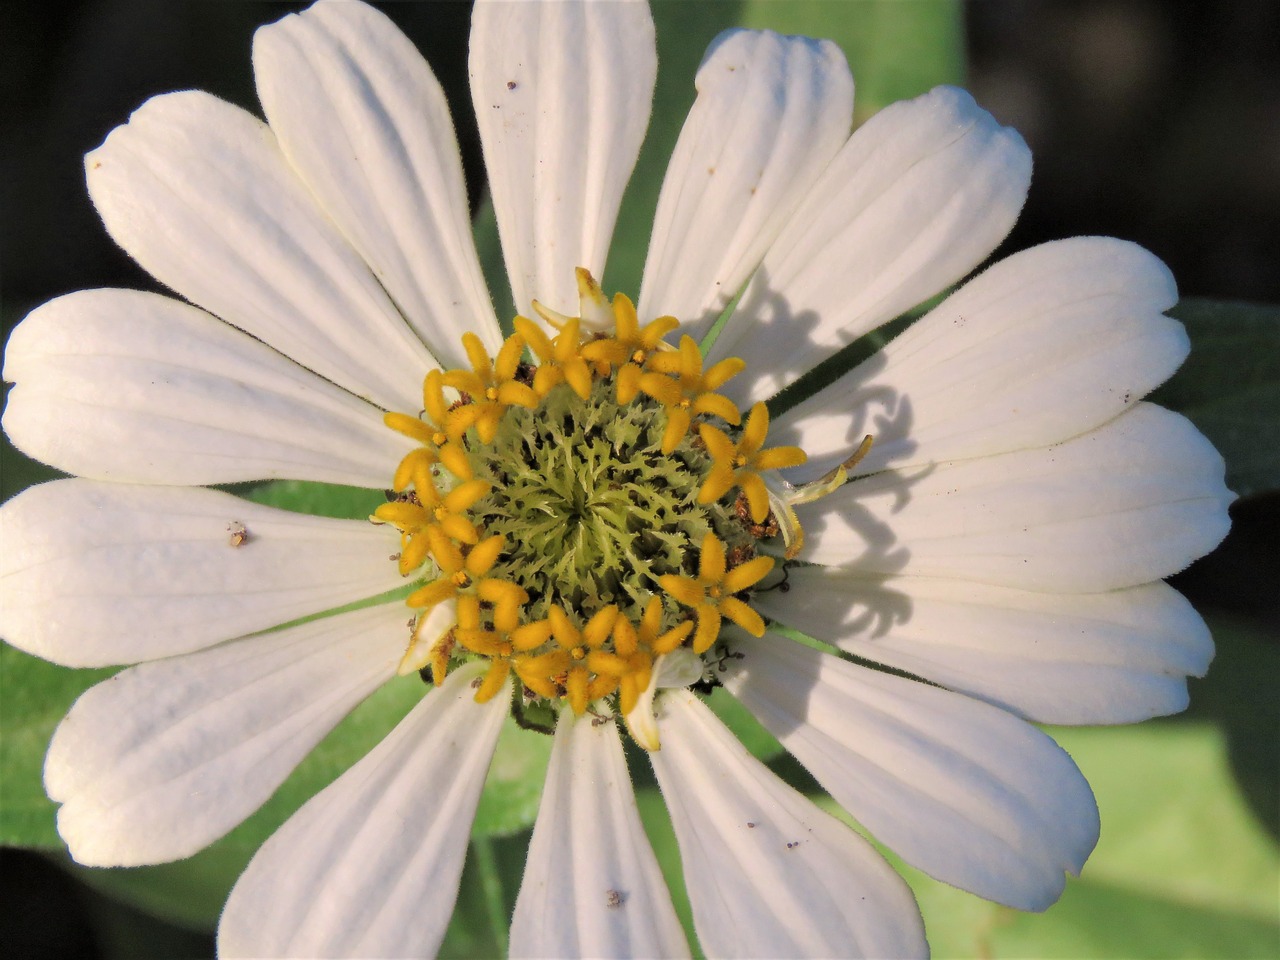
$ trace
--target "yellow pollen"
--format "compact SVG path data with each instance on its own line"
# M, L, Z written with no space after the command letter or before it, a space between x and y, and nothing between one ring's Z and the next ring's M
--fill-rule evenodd
M486 389L485 394L486 398L491 401L497 401L499 394L497 387L490 387Z
M458 571L453 575L451 579L454 584L460 588L464 588L470 584L470 578L465 571Z
M572 648L571 655L575 660L581 660L585 658L587 654L586 649L580 646Z

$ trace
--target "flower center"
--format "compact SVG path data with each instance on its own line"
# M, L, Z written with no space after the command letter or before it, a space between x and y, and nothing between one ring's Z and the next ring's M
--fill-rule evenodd
M429 668L435 684L457 663L484 658L490 665L475 694L482 701L493 697L513 674L520 683L514 708L586 711L592 703L624 714L634 737L653 749L636 705L650 702L654 686L673 675L684 685L700 680L725 618L759 637L765 622L750 605L751 593L784 553L770 542L781 532L787 558L799 549L800 531L788 504L811 498L770 474L806 460L798 447L764 449L769 414L757 403L747 418L717 389L745 367L739 359L722 360L705 371L698 346L686 335L674 349L663 339L680 325L666 316L641 327L631 302L619 293L609 305L586 270L578 270L583 317L611 317L613 330L582 336L581 317L564 317L534 306L559 333L550 338L538 324L521 316L496 357L490 357L472 333L462 338L472 368L427 374L421 414L388 413L385 423L419 442L394 472L392 499L371 518L401 531L400 573L420 581L406 602L420 612L400 672Z

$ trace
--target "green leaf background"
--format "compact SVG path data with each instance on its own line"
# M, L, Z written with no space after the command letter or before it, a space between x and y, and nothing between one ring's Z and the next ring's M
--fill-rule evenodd
M1060 902L1043 915L1023 914L987 903L902 866L922 908L936 957L1271 957L1280 955L1280 858L1277 854L1280 760L1277 747L1280 658L1272 627L1239 615L1212 619L1220 654L1210 677L1193 685L1193 710L1186 716L1128 728L1051 730L1076 759L1096 789L1104 830L1097 851ZM0 646L0 844L41 849L91 888L176 924L211 929L232 882L259 844L297 807L376 743L424 692L421 680L403 677L380 690L334 730L260 811L216 845L185 862L131 870L90 870L67 862L40 779L44 749L55 725L78 694L111 671L66 671ZM833 38L845 48L857 78L859 120L888 103L965 77L961 7L950 0L812 0L691 3L662 0L655 4L661 69L649 137L626 195L605 280L606 289L637 290L651 219L665 164L693 95L692 76L708 43L723 28L735 24ZM1229 483L1244 495L1280 489L1280 309L1189 299L1175 311L1192 336L1193 354L1185 369L1153 399L1189 415L1227 457ZM551 739L507 725L478 812L457 910L442 952L447 956L492 956L502 952ZM261 502L331 516L365 517L381 497L375 491L277 482L233 491ZM692 942L696 945L675 841L656 785L641 754L631 751L640 809ZM842 817L809 778L732 698L719 693L712 704L759 758ZM500 309L508 302L492 208L482 202L476 220L478 245ZM5 448L5 494L51 475ZM145 951L135 939L117 936L121 956Z

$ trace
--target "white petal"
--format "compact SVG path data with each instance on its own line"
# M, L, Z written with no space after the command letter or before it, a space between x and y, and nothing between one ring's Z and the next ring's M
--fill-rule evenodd
M1030 152L1016 132L1000 126L963 91L942 86L917 99L890 105L858 129L808 192L803 203L770 250L709 356L735 355L745 359L749 369L725 387L724 393L745 404L766 398L842 346L936 294L977 266L1009 232L1025 199L1030 177Z
M402 583L390 554L398 548L394 531L365 522L315 517L266 507L220 492L205 489L121 485L68 478L32 487L0 506L0 540L5 546L0 563L0 635L19 649L63 665L82 667L136 662L184 653L386 592Z
M616 722L601 723L591 717L575 718L571 710L561 715L512 924L510 941L512 957L689 957L689 951L664 880L640 820Z
M1045 909L1061 895L1067 872L1077 874L1098 839L1099 817L1089 786L1069 756L1045 734L1001 710L916 681L867 670L771 633L762 639L742 637L735 647L745 658L730 661L723 682L847 810L880 841L930 876L1024 911Z
M505 259L517 312L532 316L532 299L566 315L576 315L579 304L575 268L582 267L601 278L622 193L633 168L648 121L656 75L654 27L647 3L633 2L510 3L479 0L473 12L470 57L471 87Z
M286 478L374 487L385 487L396 464L413 444L383 426L381 410L356 398L212 316L173 299L137 291L107 289L76 292L42 305L15 328L6 352L4 379L15 384L4 417L4 428L16 445L32 456L69 473L113 481L183 485Z
M642 318L674 314L697 336L702 335L742 287L813 182L848 137L852 118L854 83L843 53L835 43L765 32L730 29L714 40L696 75L697 96L672 155L660 193L638 306Z
M852 482L818 502L796 508L807 538L801 559L874 573L946 577L1034 590L1071 593L1100 592L1150 582L1176 573L1220 543L1229 526L1226 508L1234 497L1224 486L1222 457L1185 418L1144 402L1099 429L1054 446L965 461L943 463L911 473L888 471Z
M1062 724L1128 723L1181 711L1187 704L1186 676L1203 676L1214 653L1211 637L1201 618L1179 593L1161 582L1106 593L1084 594L1039 593L950 579L868 576L837 568L797 567L788 572L788 592L758 592L752 604L766 616L853 653L977 697L1039 722Z
M357 704L392 676L407 639L404 605L393 603L324 619L185 656L143 664L100 683L81 696L56 731L45 762L45 789L59 803L58 829L78 863L99 866L130 866L176 860L193 854L228 832L265 802L306 754Z
M467 366L460 335L473 330L493 354L501 346L501 336L476 254L456 137L442 90L423 57L385 15L362 3L322 2L255 33L253 55L256 81L265 114L285 155L444 367Z
M455 670L438 690L429 693L375 749L297 812L260 849L234 887L222 915L218 933L219 957L421 957L435 955L452 911L469 839L470 827L509 698L503 691L485 704L475 704L471 683L482 671L477 664Z
M920 916L909 888L866 841L785 784L746 751L710 710L687 691L666 693L659 699L663 749L649 754L674 824L699 941L707 956L744 957L908 957L928 955Z
M1177 302L1176 286L1165 264L1135 244L1094 236L1053 242L1013 255L975 278L848 375L777 419L770 432L775 442L801 446L811 457L806 469L820 473L846 457L868 433L876 438L870 452L856 467L858 473L988 455L1060 441L1096 427L1118 415L1171 375L1188 353L1189 344L1181 323L1160 314Z
M249 113L202 92L190 91L152 97L85 159L89 192L111 236L151 274L189 300L260 339L337 384L384 407L412 412L420 408L422 378L435 361L407 326L372 273L320 209L280 151L272 132Z

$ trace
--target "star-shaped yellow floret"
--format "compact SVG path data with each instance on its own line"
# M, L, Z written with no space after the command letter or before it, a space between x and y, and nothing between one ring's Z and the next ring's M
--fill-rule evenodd
M625 617L619 616L614 625L614 652L594 655L593 667L598 673L617 676L619 686L619 707L622 714L629 714L636 704L638 698L648 686L652 677L653 662L657 657L670 652L680 646L689 635L694 625L692 621L684 621L665 633L660 633L663 613L660 597L652 597L639 623L635 625Z
M513 664L517 674L528 688L541 696L554 700L564 696L577 715L582 715L590 703L612 692L618 686L618 677L607 674L599 674L592 666L591 656L599 652L611 633L618 614L617 606L609 605L596 612L582 628L577 627L562 608L550 606L547 619L557 646L550 651L517 658Z
M765 522L770 509L768 492L760 474L764 471L802 465L808 459L802 449L792 446L762 449L768 431L769 417L765 403L756 403L752 408L739 440L736 444L721 430L709 424L701 424L698 432L714 462L700 489L698 499L700 503L707 504L717 501L737 485L746 495L752 521L757 524Z
M613 299L615 333L614 337L595 339L582 348L583 356L589 360L617 370L615 389L617 402L621 404L631 403L639 392L639 382L649 355L665 346L664 336L679 327L679 320L670 316L660 317L641 327L632 300L619 292Z
M466 511L489 492L491 486L484 481L474 480L462 482L442 496L429 470L429 466L416 472L413 478L415 493L414 499L399 500L380 505L374 512L373 520L394 525L401 533L400 573L403 577L420 566L432 550L431 530L446 539L475 546L479 540L478 529L465 515Z
M448 599L471 594L498 607L504 604L523 605L529 601L526 590L507 580L485 576L493 567L504 546L502 535L495 535L479 542L465 553L436 526L425 529L431 552L442 576L410 594L406 601L408 606L429 608Z
M731 400L713 392L746 367L739 357L721 360L704 373L702 357L695 341L687 335L682 337L678 351L666 351L654 354L648 358L645 371L639 377L637 384L639 390L661 403L667 415L667 423L662 442L662 452L670 454L688 432L694 414L712 414L735 426L741 422L741 414Z
M774 566L774 559L767 557L757 557L730 569L726 570L726 553L724 545L712 532L704 536L699 563L699 575L695 578L667 574L659 578L660 586L678 602L694 609L698 621L693 641L693 652L701 654L711 647L719 633L722 617L726 617L756 637L764 633L764 622L758 613L734 595L752 586L764 577Z
M482 443L492 442L506 409L514 404L536 410L540 399L531 387L515 379L519 368L525 340L516 333L507 338L496 359L491 360L478 337L470 332L463 335L463 343L473 370L454 369L443 375L443 384L467 395L469 402L448 411L447 431L451 439L456 439L473 427Z
M558 384L567 382L577 395L584 400L589 396L592 382L592 369L584 357L581 341L579 318L568 318L554 339L549 338L535 322L523 316L517 316L514 321L516 331L527 343L540 362L534 376L533 389L539 398L544 397Z

